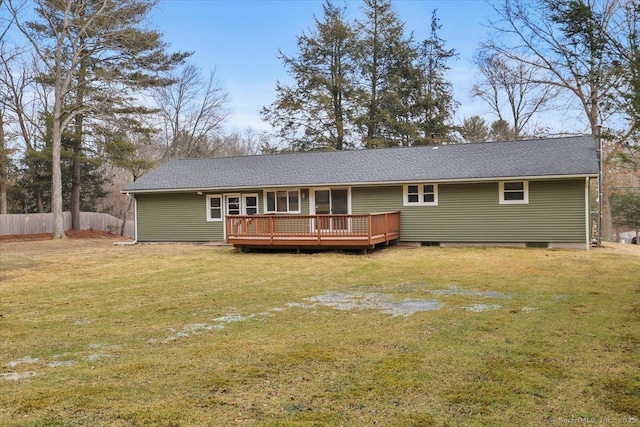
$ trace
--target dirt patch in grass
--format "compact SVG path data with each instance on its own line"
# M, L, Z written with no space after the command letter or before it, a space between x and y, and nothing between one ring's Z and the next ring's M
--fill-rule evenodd
M393 316L409 316L417 312L426 311L439 310L443 306L438 300L427 300L407 299L400 301L396 301L392 295L379 293L341 292L330 292L307 299L312 304L302 303L290 303L286 305L290 307L311 308L316 308L319 306L324 306L344 311L374 309Z

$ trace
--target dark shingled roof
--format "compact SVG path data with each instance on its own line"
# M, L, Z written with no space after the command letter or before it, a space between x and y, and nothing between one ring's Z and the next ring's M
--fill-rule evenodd
M477 180L498 178L561 176L594 176L598 174L596 143L592 136L571 137L491 143L457 144L450 145L327 152L302 152L285 154L233 157L172 160L149 172L123 190L127 192L154 191L171 191L205 189L230 189L264 187L335 185L353 184Z

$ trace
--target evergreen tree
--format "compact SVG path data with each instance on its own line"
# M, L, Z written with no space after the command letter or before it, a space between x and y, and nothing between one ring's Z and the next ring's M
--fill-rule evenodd
M20 205L19 211L29 213L39 211L38 203L42 203L47 211L51 208L52 202L51 181L53 170L51 151L52 151L53 122L50 114L45 114L42 120L44 132L34 143L34 147L26 152L20 163L18 187L19 191L13 193L11 202L13 206ZM84 172L81 177L80 185L84 188L80 202L80 211L95 211L99 200L105 196L104 186L107 181L102 166L102 159L98 156L83 152L79 161ZM66 131L62 136L61 157L60 165L62 178L62 205L63 211L70 211L72 203L72 186L73 164L75 156L74 149L74 134Z
M640 237L640 189L636 189L636 191L615 191L611 196L611 205L613 224L618 228L636 231L636 237Z
M290 87L278 82L276 87L277 97L271 105L262 109L261 114L277 131L279 137L286 141L293 150L331 149L340 150L354 146L351 136L351 118L353 114L354 89L353 85L354 67L353 57L354 35L353 29L344 19L345 10L336 7L328 0L323 5L323 19L315 18L315 28L310 34L297 37L298 56L287 56L281 52L281 58L295 81Z
M606 53L610 59L614 73L620 83L613 87L614 91L607 95L605 105L619 113L620 121L626 125L612 136L624 150L617 155L624 156L630 167L640 168L640 5L637 1L627 0L618 10L614 17L612 26L616 31L602 29L602 33L607 37L607 46ZM600 24L596 20L594 24Z
M486 142L489 138L489 127L487 126L486 121L479 116L475 115L464 119L461 127L460 132L465 141L469 143L480 142Z
M70 123L75 121L76 161L78 160L83 121L89 114L101 113L114 115L125 113L130 109L139 110L129 93L129 89L143 89L151 86L171 83L158 77L184 59L188 54L167 54L159 32L143 28L144 21L157 1L151 0L34 0L36 20L25 23L20 21L18 7L10 0L9 7L18 27L25 36L43 65L46 74L41 79L53 88L52 117L52 211L54 215L54 238L63 238L61 157L62 135ZM74 209L78 211L79 203L75 197ZM77 168L75 176L76 186L79 172Z
M419 67L422 73L422 81L419 95L415 103L414 109L417 119L418 131L415 141L416 145L430 144L434 136L445 141L452 140L455 128L452 124L452 120L456 107L456 103L453 98L453 86L446 78L446 72L450 69L446 62L456 56L455 49L445 49L445 41L438 36L438 32L441 28L435 9L432 13L430 37L423 42L420 49Z
M491 124L491 130L489 135L491 142L497 142L515 140L515 133L513 129L507 121L503 119L498 119Z
M361 76L360 105L360 112L356 122L360 128L364 147L371 148L398 145L394 140L400 130L404 133L413 133L411 128L400 127L398 123L407 122L406 101L401 95L411 93L410 84L405 84L405 79L411 83L415 80L406 77L415 77L413 61L416 56L411 38L406 38L404 24L398 17L390 0L365 0L363 8L364 12L364 19L356 23L359 36L359 45L357 61Z
M278 134L293 150L336 149L359 147L369 148L411 145L429 143L433 134L449 140L454 127L449 123L455 107L450 83L445 80L446 61L454 55L454 51L444 49L444 42L437 35L439 25L434 11L432 17L430 38L419 44L405 34L405 25L394 11L390 0L364 0L363 18L351 25L344 20L344 9L335 8L329 0L323 5L324 15L323 20L316 19L315 31L308 35L304 34L297 39L299 53L295 58L280 54L295 82L291 87L278 83L276 88L277 98L270 106L262 109L262 116L277 130Z

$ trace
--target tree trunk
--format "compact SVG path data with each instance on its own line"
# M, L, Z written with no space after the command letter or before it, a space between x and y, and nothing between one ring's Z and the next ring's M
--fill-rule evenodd
M81 228L80 220L81 200L81 173L82 151L83 127L83 119L84 117L82 113L78 113L75 118L75 124L73 144L72 167L71 208L71 215L72 229L78 232ZM76 108L82 108L84 99L84 86L86 78L86 66L83 54L79 64L78 75L78 79L76 93ZM84 38L81 37L82 46L84 44Z
M377 62L376 53L374 53L374 57L372 63L372 79L370 91L370 96L369 115L367 129L367 137L366 148L372 148L373 142L376 135L377 107Z
M82 140L82 114L78 114L75 119L75 133L73 143L72 168L71 206L71 215L72 229L78 232L81 228L80 222L81 182Z
M128 204L127 208L124 213L122 220L122 224L120 232L121 236L125 236L125 232L128 216L128 214L132 206L134 201L133 197L131 197Z
M44 203L42 197L42 195L39 190L36 195L38 213L45 213Z
M378 13L376 9L375 13L373 33L371 67L370 106L369 104L367 131L367 135L365 144L365 148L374 148L373 140L377 137L376 132L376 124L378 119L377 104L378 62L379 58L378 57L379 50L378 41Z
M609 174L612 172L611 167L608 167L611 161L615 159L617 154L620 150L620 146L615 144L608 143L607 139L603 139L601 144L602 148L601 159L603 169L602 173L603 183L602 181L601 195L602 199L600 207L601 207L601 239L604 241L614 241L613 226L613 221L609 199L610 195L609 182ZM595 130L595 135L598 135L599 130ZM605 138L601 136L598 138Z
M610 205L609 201L608 180L607 176L603 174L602 203L601 202L602 211L601 216L602 220L601 227L601 234L602 240L607 241L613 241L613 224Z
M62 239L66 238L64 227L62 200L61 152L61 139L62 129L61 124L62 97L60 85L60 78L56 79L53 117L52 142L52 195L51 193L53 220L53 239Z
M7 174L8 166L8 151L6 145L4 134L4 129L3 114L4 113L0 112L0 214L8 214L7 192L8 172Z
M16 97L14 101L16 110L16 114L21 134L25 144L25 152L27 156L27 175L35 182L37 182L38 174L34 159L33 158L34 149L31 140L31 136L29 132L23 106L20 101L21 97ZM37 213L45 213L44 204L41 191L38 185L34 190L34 198L36 199Z
M27 165L28 171L27 175L34 181L32 182L37 182L38 174L37 170L33 156L34 151L28 143L27 145ZM46 213L45 210L44 203L41 190L37 185L34 190L34 196L36 200L37 210L38 213Z

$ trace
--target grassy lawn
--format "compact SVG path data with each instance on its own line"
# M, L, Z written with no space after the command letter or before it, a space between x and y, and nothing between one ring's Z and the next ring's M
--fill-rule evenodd
M110 425L119 426L243 425L248 426L471 426L611 424L640 423L640 247L613 247L588 251L482 248L388 248L366 256L343 253L292 254L236 253L231 248L191 245L154 245L114 246L109 239L0 243L0 426Z

